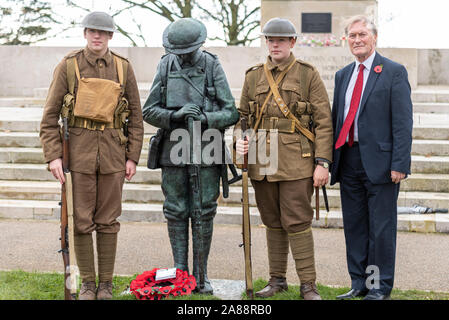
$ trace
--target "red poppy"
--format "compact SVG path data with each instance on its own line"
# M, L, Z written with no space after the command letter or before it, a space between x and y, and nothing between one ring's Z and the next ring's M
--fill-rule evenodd
M378 65L374 67L374 71L377 73L381 73L383 68L383 67L382 63L381 65Z
M194 276L187 273L189 272L178 269L176 271L176 278L155 281L155 277L158 267L150 271L146 271L135 278L130 285L130 290L138 300L160 300L169 297L170 295L174 296L190 294L196 286L196 281Z

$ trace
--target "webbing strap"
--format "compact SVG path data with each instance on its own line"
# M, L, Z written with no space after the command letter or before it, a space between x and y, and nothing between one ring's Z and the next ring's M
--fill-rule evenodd
M117 73L118 73L119 82L122 86L124 82L124 72L122 62L118 57L114 56L114 60L116 64Z
M266 64L265 63L264 68L265 74L269 84L271 91L274 96L276 104L285 117L289 118L295 121L295 126L298 131L308 138L311 142L315 142L315 135L306 128L304 128L297 118L291 113L287 105L281 96L278 89L278 85L273 78L273 77Z
M256 121L256 123L253 129L254 129L251 136L249 140L250 140L254 137L259 126L262 118L263 113L273 93L272 89L268 94L262 106L259 114L259 118ZM294 59L293 62L283 71L279 74L275 81L276 85L278 85L283 79L289 70L292 68L296 61Z
M78 80L79 82L80 78L80 73L76 57L74 57L69 60L73 60L75 69L75 73Z
M75 79L75 68L76 58L72 58L67 60L67 75L68 89L70 94L74 95Z

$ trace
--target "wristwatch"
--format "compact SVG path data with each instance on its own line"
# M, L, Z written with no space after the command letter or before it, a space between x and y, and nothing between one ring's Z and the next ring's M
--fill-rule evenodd
M317 161L316 164L317 164L325 168L325 169L329 169L329 163L325 161Z

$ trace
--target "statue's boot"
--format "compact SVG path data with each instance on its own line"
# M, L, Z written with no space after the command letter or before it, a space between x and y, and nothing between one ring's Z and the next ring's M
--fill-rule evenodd
M80 273L82 284L78 298L80 300L96 300L96 278L94 258L94 252L92 234L74 234L74 245L76 258L76 262Z
M97 300L108 300L112 299L112 291L113 285L112 285L115 262L116 253L117 249L117 240L118 236L117 233L102 233L96 232L97 244L98 264L99 284L97 291Z
M189 238L189 222L187 219L186 221L172 220L167 220L168 233L171 245L174 262L174 267L188 272L188 252L189 248L188 244Z
M211 220L201 221L202 227L202 238L200 232L198 221L192 220L192 227L193 249L193 274L195 277L197 284L196 292L203 294L213 294L213 289L207 275L207 263L211 245L213 230L213 219L209 219ZM202 253L202 258L204 277L204 286L202 289L200 286L200 253L201 239L203 248Z
M310 227L303 231L295 233L289 233L288 235L291 249L296 268L297 273L301 283L300 290L300 296L305 300L321 300L320 296L315 283L316 279L316 274L314 256L314 245L313 241L312 228Z

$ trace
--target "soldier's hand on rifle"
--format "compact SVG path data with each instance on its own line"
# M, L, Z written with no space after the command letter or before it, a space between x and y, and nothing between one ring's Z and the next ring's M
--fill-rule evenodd
M196 119L200 118L201 111L200 107L194 104L187 103L189 104L186 104L172 115L172 119L176 121L182 121L186 119L186 118L190 116Z
M329 170L319 165L316 166L313 176L314 186L315 187L320 187L325 185L328 183L329 175Z
M129 160L129 158L126 162L126 166L125 177L128 181L131 181L132 177L135 175L136 171L136 164L133 160Z
M48 167L51 172L55 178L59 180L61 184L65 183L65 179L63 171L62 163L62 159L60 157L49 162Z
M248 153L248 148L249 144L248 141L242 139L238 139L236 142L236 152L241 155L244 155Z

